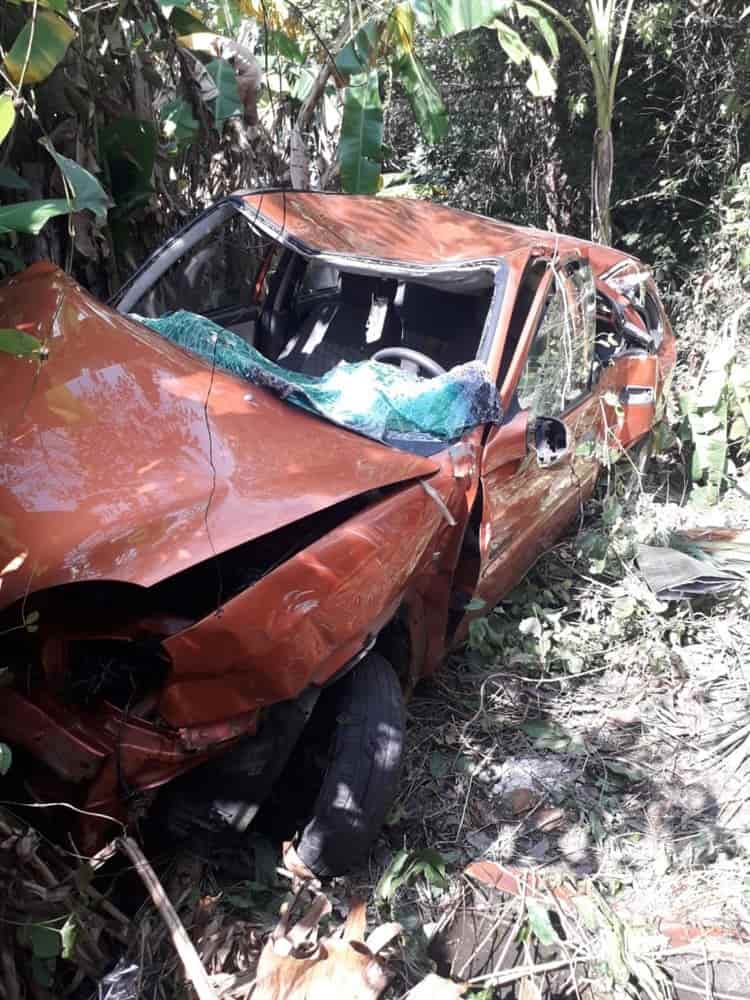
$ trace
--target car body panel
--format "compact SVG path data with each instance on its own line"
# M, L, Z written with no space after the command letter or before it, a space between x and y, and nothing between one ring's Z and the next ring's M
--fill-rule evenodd
M434 473L436 462L385 447L287 405L266 390L216 370L140 325L96 302L60 271L41 263L0 286L0 311L4 325L14 325L44 342L45 360L0 355L4 386L3 479L0 489L0 567L17 566L3 573L0 606L4 608L24 594L65 583L104 578L148 586L223 551L368 490Z

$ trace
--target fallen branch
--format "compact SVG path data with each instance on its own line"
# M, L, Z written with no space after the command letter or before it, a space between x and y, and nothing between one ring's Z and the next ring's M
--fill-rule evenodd
M204 967L186 931L164 889L150 864L136 842L130 837L119 838L118 845L130 859L149 892L153 903L164 921L169 931L173 945L182 962L186 975L191 982L200 1000L218 1000Z

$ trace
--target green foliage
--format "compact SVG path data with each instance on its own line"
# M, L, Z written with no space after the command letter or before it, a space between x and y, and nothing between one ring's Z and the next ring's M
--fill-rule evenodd
M119 213L127 212L148 199L153 191L152 178L158 143L158 133L153 123L136 118L123 116L112 121L99 131L99 144L106 161L113 196Z
M443 37L447 37L482 26L490 24L497 17L508 12L513 6L512 0L433 0L429 3L421 2L414 4L425 24L429 25L434 31Z
M541 56L530 47L517 31L504 22L497 21L497 28L498 41L501 47L512 63L518 66L528 63L531 73L526 82L527 87L534 97L553 97L556 90L556 81L548 64ZM552 36L555 40L554 46L550 46L552 50L557 50L556 38L553 31ZM545 30L552 30L548 22L544 19Z
M345 77L356 76L368 72L375 67L381 40L383 26L381 21L373 19L364 23L354 36L340 51L336 57L336 69Z
M49 141L41 141L43 146L55 161L65 181L66 190L70 193L71 202L75 211L90 210L101 221L106 220L107 210L111 202L98 181L93 175L73 160L58 153Z
M557 943L559 939L551 921L550 910L536 899L530 898L526 900L526 919L529 929L543 946L549 947Z
M170 23L173 27L176 35L178 39L193 34L207 32L208 30L205 24L182 6L175 5L170 14Z
M429 144L436 144L447 135L449 127L447 112L436 84L415 50L415 32L418 23L431 34L445 38L496 22L500 44L515 63L528 63L531 72L526 85L535 97L552 96L556 88L554 77L546 60L523 40L517 31L504 22L496 21L499 14L510 14L529 21L541 35L554 58L558 51L556 36L549 20L537 8L510 0L438 0L429 4L421 0L396 4L387 15L367 20L337 55L336 68L344 76L371 80L366 99L373 119L380 105L380 98L375 99L373 75L382 59L403 89L422 135ZM342 147L339 152L344 190L361 193L375 191L380 183L373 164L382 160L382 154L370 156L371 163L365 170L358 146L349 140L360 129L364 99L353 100L347 88L342 125Z
M42 346L40 341L35 337L23 331L15 329L0 329L0 353L8 354L17 357L30 357L39 354Z
M253 878L240 881L224 891L223 898L228 904L239 910L253 910L256 914L263 911L273 917L278 911L278 898L282 893L284 888L277 875L278 853L274 845L259 835L253 835L248 839L247 848L253 859Z
M218 92L214 102L214 123L218 130L228 118L239 116L242 112L242 105L239 94L236 75L233 68L226 60L217 58L207 63L206 69L213 80Z
M647 2L634 11L634 32L647 48L668 45L672 31L672 27L677 11L677 5L676 0L657 0L657 2Z
M430 144L439 141L447 132L447 115L439 92L431 76L417 56L414 46L415 15L409 4L402 3L395 6L387 17L367 21L337 55L336 69L350 80L345 92L339 154L343 190L353 193L374 193L380 185L380 164L382 160L382 109L378 64L382 55L403 87L423 136Z
M41 8L47 8L62 14L67 14L67 0L38 0L38 6ZM10 0L14 5L19 6L23 3L29 4L33 3L33 0Z
M22 191L29 190L29 183L15 171L6 167L0 167L0 188L4 188L12 190Z
M542 36L548 48L551 58L556 61L560 54L559 45L555 31L549 18L543 14L541 10L531 4L516 2L516 10L520 18L530 20Z
M750 368L738 363L735 337L727 332L707 354L703 367L693 387L680 395L680 406L683 416L682 433L683 441L692 450L691 479L696 486L693 492L694 497L709 505L717 503L725 483L734 478L735 464L731 459L732 450L736 449L738 460L746 459L750 453ZM741 313L746 315L750 310L749 304Z
M192 142L196 137L200 128L199 123L195 120L190 104L182 98L177 98L162 105L159 112L163 133L172 150L176 151Z
M394 9L388 24L393 54L391 65L406 93L422 135L430 143L434 144L444 138L448 129L447 113L436 84L414 51L414 39L415 21L413 12L407 4L400 4Z
M31 18L22 28L11 48L5 56L4 65L10 79L16 86L40 83L48 77L63 59L75 35L75 31L68 22L53 11L43 10L37 13L33 29Z
M59 154L49 142L43 140L42 145L55 161L63 177L68 197L64 199L50 199L24 202L0 207L0 233L22 232L37 235L50 219L62 215L87 209L93 212L96 217L104 221L110 201L98 181L86 170L74 161Z
M378 72L374 69L353 77L345 92L344 103L344 114L339 149L342 183L345 191L352 193L374 193L378 187L382 150L383 116L378 84Z
M44 199L5 206L0 206L0 234L15 232L37 235L51 218L67 214L74 209L72 202L65 199Z
M721 213L722 221L721 229L723 238L730 243L739 270L745 275L750 275L750 161L741 166L736 177L730 181L724 194Z
M4 743L0 743L0 776L3 776L7 774L12 764L12 750Z
M614 493L600 501L599 516L585 525L562 555L549 554L543 567L531 572L488 617L471 622L468 645L473 659L481 666L500 664L507 670L533 676L581 674L600 663L610 647L645 641L643 653L655 671L669 666L670 644L663 639L670 626L664 615L669 606L657 600L644 581L632 570L640 542L647 539L638 533L649 529L630 517L621 500ZM585 745L554 723L530 721L522 726L538 748L569 753L585 753ZM577 584L577 579L587 580L588 584Z
M555 31L549 18L536 5L509 0L435 0L431 8L433 20L431 27L434 33L446 38L465 31L491 25L496 27L500 46L511 61L518 66L528 64L531 72L526 85L534 97L552 97L556 89L556 82L548 62L507 21L508 17L530 22L542 37L553 61L559 57L559 47ZM426 11L422 4L419 14L425 19ZM500 15L507 19L500 21Z
M13 100L10 94L2 94L0 97L0 144L4 141L14 124L16 114Z
M391 902L399 888L411 884L420 877L424 877L430 887L443 890L447 885L445 861L439 852L430 848L411 852L403 849L396 854L384 872L375 890L376 899L386 903Z

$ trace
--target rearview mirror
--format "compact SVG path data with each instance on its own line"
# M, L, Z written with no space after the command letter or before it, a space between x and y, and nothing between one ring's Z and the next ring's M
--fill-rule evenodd
M537 417L529 427L529 442L536 455L539 467L548 467L559 463L568 453L570 445L570 437L568 428L562 420L552 417Z

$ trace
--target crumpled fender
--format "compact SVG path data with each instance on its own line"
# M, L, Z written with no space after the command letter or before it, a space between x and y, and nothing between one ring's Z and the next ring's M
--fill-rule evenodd
M296 696L310 683L322 684L359 651L394 615L410 583L435 573L440 553L434 548L442 526L446 527L446 510L419 482L381 501L342 524L196 624L166 639L163 644L173 663L159 705L160 714L172 725L195 724ZM463 483L451 479L453 486L444 487L445 497L454 508L466 489Z

